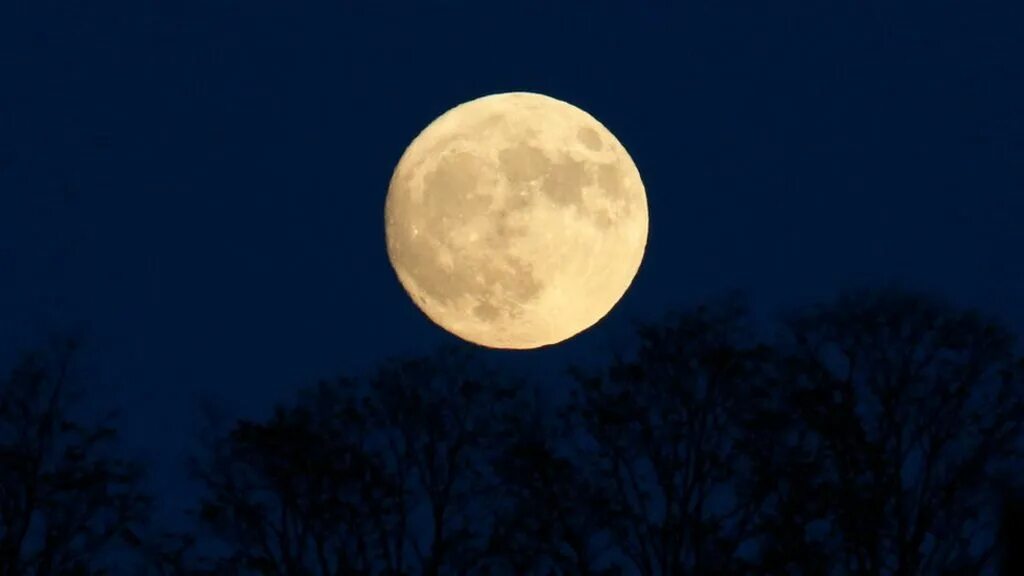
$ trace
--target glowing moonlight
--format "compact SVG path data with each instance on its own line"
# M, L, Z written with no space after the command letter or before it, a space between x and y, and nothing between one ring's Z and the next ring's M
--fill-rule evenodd
M560 342L584 330L605 316L624 294L639 269L648 236L648 212L645 191L636 166L620 142L595 118L568 103L535 93L503 93L476 99L449 110L424 129L405 151L392 176L385 206L386 239L389 258L403 287L429 319L465 340L493 348L529 349Z

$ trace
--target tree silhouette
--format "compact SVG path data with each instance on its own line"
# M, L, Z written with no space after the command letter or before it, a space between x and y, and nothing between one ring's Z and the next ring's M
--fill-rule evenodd
M493 522L492 506L501 495L490 465L505 441L504 424L508 419L516 390L501 376L476 362L471 355L457 349L445 349L430 357L385 365L371 381L371 412L382 440L388 469L397 484L402 487L402 523L397 533L403 539L392 547L396 557L405 543L410 544L418 567L424 575L433 576L443 573L466 574L481 566L487 558L486 528ZM416 514L417 503L422 503L422 517ZM400 572L404 563L391 562Z
M826 555L831 571L823 572L822 556L803 573L880 574L978 574L991 563L994 550L994 516L989 512L998 477L1008 466L1019 465L1019 443L1024 407L1020 364L1015 360L1012 336L998 324L924 296L883 290L844 297L832 304L796 315L788 324L789 342L780 357L775 383L775 401L763 401L765 412L751 434L773 432L761 448L775 448L772 456L760 459L757 475L764 482L775 481L781 487L772 507L762 517L764 573L784 573L815 547Z
M392 511L388 508L395 489L368 449L367 423L354 398L345 394L353 384L348 380L320 385L292 408L279 407L266 423L239 421L225 439L216 445L210 459L197 466L197 473L208 489L199 513L204 526L230 548L230 554L220 564L261 574L299 575L312 574L361 574L370 571L378 538L374 527Z
M581 425L597 448L597 470L591 477L600 482L619 546L641 575L665 575L734 573L739 567L733 560L752 528L756 510L752 502L736 498L740 462L734 447L743 430L739 428L748 388L760 379L767 349L755 343L748 328L746 310L734 301L701 308L663 323L640 327L640 348L634 360L616 359L606 373L592 378L580 374L579 416Z
M600 485L593 477L594 463L574 448L572 415L548 406L536 393L532 399L526 394L519 398L516 411L511 414L505 429L509 439L493 466L501 483L505 506L498 515L490 538L493 557L513 574L560 574L578 576L619 574L619 567L608 558L614 544L610 532L610 511Z
M135 532L145 517L149 501L140 489L141 469L137 464L113 456L110 450L116 439L116 430L107 424L87 424L74 418L69 408L73 375L73 362L78 346L73 340L65 340L52 349L26 354L0 384L0 574L33 576L105 574L112 563L108 555L120 541L136 541Z
M1024 573L1024 519L1024 497L1021 493L1019 485L1006 490L1002 502L1002 509L1000 515L1000 536L999 540L1001 573L1007 575L1011 575Z
M511 392L494 385L484 386L466 368L467 356L447 350L432 357L387 363L366 384L350 380L320 384L291 407L279 407L267 423L239 422L198 472L208 491L200 513L203 524L232 549L225 561L235 568L261 574L299 575L467 573L485 560L486 542L479 527L488 525L491 511L478 503L494 488L493 476L487 473L490 452L496 450L502 403Z
M159 554L164 575L261 574L286 576L371 575L703 576L722 575L981 575L998 565L999 519L995 497L1000 478L1019 474L1024 416L1024 368L1010 332L984 317L917 294L883 290L852 295L792 315L772 339L754 333L746 308L731 299L639 327L636 353L618 355L595 373L573 370L575 387L567 403L559 404L505 374L489 371L464 349L444 350L428 357L388 361L368 378L319 383L264 421L238 421L196 469L206 488L199 519L225 553L194 562L189 539L174 541Z
M132 576L147 576L155 574L159 576L241 576L244 572L238 562L228 558L212 558L204 556L197 551L197 539L194 534L166 531L156 536L144 536L137 546L140 552Z

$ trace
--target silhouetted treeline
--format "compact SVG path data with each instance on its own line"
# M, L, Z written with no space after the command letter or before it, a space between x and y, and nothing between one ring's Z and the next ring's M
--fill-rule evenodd
M524 382L488 368L468 349L443 350L426 358L389 360L370 377L322 382L277 409L266 421L239 421L194 459L193 472L205 488L192 533L138 540L129 513L117 525L145 562L131 565L141 574L322 576L337 575L894 575L1019 574L1020 503L1012 498L1024 485L1024 365L1011 332L992 319L918 294L884 290L854 294L791 314L768 336L755 332L748 310L732 301L702 307L638 328L635 350L624 351L598 370L570 370L574 387L567 403L552 401L541 382ZM4 543L19 520L3 510ZM84 558L80 574L100 574ZM26 574L72 573L30 567Z

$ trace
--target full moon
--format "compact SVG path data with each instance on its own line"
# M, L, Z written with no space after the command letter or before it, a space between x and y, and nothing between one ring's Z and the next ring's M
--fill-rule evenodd
M616 137L590 114L565 102L537 93L517 92L486 96L456 106L433 121L408 146L393 172L385 204L385 225L388 256L400 282L417 306L436 324L463 339L490 348L529 349L561 342L596 324L621 299L641 266L648 234L648 208L644 187L634 162Z

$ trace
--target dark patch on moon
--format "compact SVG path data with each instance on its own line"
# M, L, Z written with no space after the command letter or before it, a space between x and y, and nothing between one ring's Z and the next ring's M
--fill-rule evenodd
M598 184L602 191L610 198L614 200L618 200L622 198L624 191L622 186L618 168L614 164L606 163L598 165Z
M589 127L581 127L577 132L577 139L587 148L592 151L598 151L601 149L602 143L597 131Z
M505 200L504 210L502 212L502 216L507 216L509 212L516 212L524 210L533 204L533 196L531 190L524 188L511 190Z
M485 175L484 160L468 152L457 152L445 156L433 170L424 176L423 202L429 215L427 222L435 222L446 217L464 219L487 211L494 199L487 193L481 193L479 187Z
M572 160L568 160L553 165L544 180L542 190L552 201L561 206L582 206L583 196L583 187L589 183L589 177L582 162Z
M539 149L524 143L520 143L513 147L501 150L498 155L502 173L513 183L521 183L533 181L547 173L550 168L550 162L546 155Z
M489 247L496 250L502 250L507 247L510 239L523 236L527 233L527 227L523 224L517 224L512 221L512 215L516 212L502 209L495 213L492 217L492 222L491 231L494 233L487 235L486 242Z
M492 114L479 121L476 125L472 127L472 132L478 134L487 134L503 122L506 117L502 114Z
M636 200L635 194L630 194L631 190L624 180L621 169L618 165L611 163L606 163L598 166L598 185L605 193L614 206L618 206L622 214L629 215L632 211L633 206Z
M595 224L598 228L605 229L609 228L614 222L606 209L600 208L594 210L591 215Z
M501 310L488 301L481 301L472 310L473 315L477 318L484 321L491 321L500 317Z

